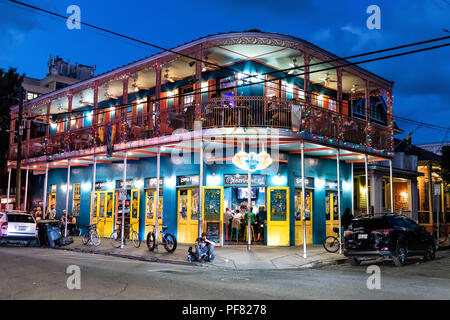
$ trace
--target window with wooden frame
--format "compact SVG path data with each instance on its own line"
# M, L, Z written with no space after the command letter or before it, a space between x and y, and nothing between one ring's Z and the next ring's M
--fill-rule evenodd
M179 105L183 108L194 104L194 96L193 92L194 90L192 85L190 86L189 86L181 88L181 94L179 98Z
M277 78L268 74L266 79L267 80L265 83L265 96L268 97L281 97L281 90L280 81L282 80L274 80Z
M65 130L65 124L67 120L65 119L58 119L56 123L56 133L63 133Z
M72 212L73 216L78 217L79 217L80 212L81 194L81 183L74 183L73 186L73 201Z

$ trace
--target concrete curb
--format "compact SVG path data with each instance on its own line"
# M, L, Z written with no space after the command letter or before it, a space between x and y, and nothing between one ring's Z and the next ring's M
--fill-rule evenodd
M181 261L156 258L149 258L141 256L137 256L124 254L100 251L95 251L85 250L78 248L52 247L48 249L53 249L80 253L101 255L127 259L141 261L145 262L160 263L172 264L176 265L195 266L200 266L212 268L229 269L233 269L239 271L264 270L271 270L269 269L262 269L256 268L242 269L235 266L234 268L196 262ZM273 268L273 270L291 270L312 269L324 267L334 265L339 265L347 262L347 258L339 258L339 259L328 261L313 261L299 266L295 266L288 268Z

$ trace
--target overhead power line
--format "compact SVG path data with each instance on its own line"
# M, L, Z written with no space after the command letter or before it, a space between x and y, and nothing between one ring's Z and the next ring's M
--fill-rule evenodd
M291 74L273 79L268 79L256 82L252 82L245 84L228 88L228 89L244 87L254 85L262 85L267 82L271 82L307 74L326 71L349 66L381 60L424 51L445 47L450 43L404 52L387 56L370 59L357 62L345 62L343 65L335 66L313 71ZM158 49L164 52L169 52L213 66L230 70L234 72L242 72L226 66L221 66L190 55L185 54L169 49L119 33L81 21L76 21L81 24L85 25L96 30L102 31L113 35ZM448 39L450 36L436 38L397 46L344 57L327 60L308 65L309 67L319 65L335 62L341 62L350 59L384 52L391 51ZM64 19L69 19L66 16L35 6L15 0L7 0L13 3L36 10ZM159 100L190 95L197 93L196 89L203 93L212 92L216 90L210 90L204 91L204 88L197 88L192 92L181 94L176 96L161 98ZM290 68L267 72L261 75L264 75L301 69L305 68L307 65L303 65ZM430 128L441 129L448 129L446 128L433 125L429 125L410 119L395 116L393 117L403 121L414 121ZM253 78L256 76L243 73L247 78L239 79L244 82L249 78ZM115 105L120 108L128 107L130 104ZM153 103L158 99L152 99ZM57 113L60 115L65 113Z

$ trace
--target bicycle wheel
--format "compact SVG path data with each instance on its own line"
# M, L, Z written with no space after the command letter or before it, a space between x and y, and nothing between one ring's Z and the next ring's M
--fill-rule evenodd
M172 253L176 250L177 246L177 241L174 235L170 233L168 233L164 235L164 246L167 252Z
M91 243L95 246L99 246L101 242L101 239L97 231L98 230L93 230L90 237Z
M120 237L118 232L117 231L113 231L110 237L110 240L112 247L116 248L120 248L121 244L121 237Z
M147 236L147 246L149 250L149 251L153 251L155 247L155 237L153 232L149 232Z
M90 231L86 230L82 238L82 241L83 245L87 245L89 241L89 232Z
M326 237L323 243L323 245L326 251L333 253L337 252L339 249L339 241L336 237L332 236L327 236L329 237Z
M139 248L141 243L139 237L138 233L137 232L133 230L130 235L130 238L133 243L133 245L137 248Z

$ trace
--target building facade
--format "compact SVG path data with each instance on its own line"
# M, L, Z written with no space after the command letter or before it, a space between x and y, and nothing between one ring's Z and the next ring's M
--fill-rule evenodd
M45 135L36 136L29 129L23 147L22 168L34 171L31 180L33 205L43 206L46 212L54 209L58 218L65 208L74 213L81 227L94 222L102 236L107 237L122 219L140 234L142 240L155 222L157 213L162 217L158 222L167 226L182 243L192 243L202 229L219 243L226 244L226 226L223 222L223 211L228 207L234 210L251 202L266 211L264 241L268 245L299 245L305 243L321 243L327 235L332 235L345 208L352 208L353 180L352 164L393 159L393 124L392 83L305 41L295 37L256 31L248 31L207 36L29 101L24 108L28 121L37 120L45 130ZM251 172L251 190L247 172L233 164L238 155L249 165L256 164L263 158L272 163L268 168ZM15 138L11 135L10 167L14 168L17 150ZM17 118L17 106L11 109L12 120Z

